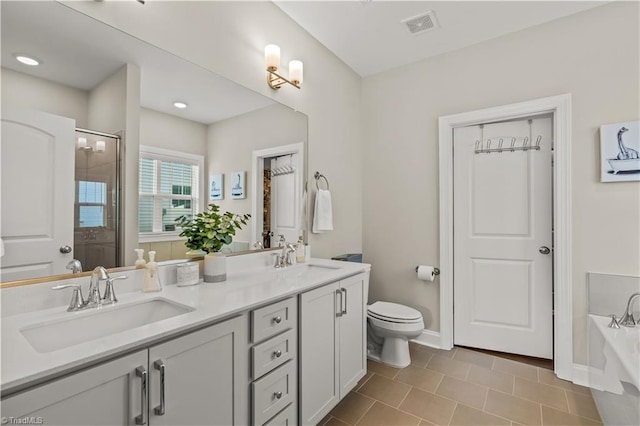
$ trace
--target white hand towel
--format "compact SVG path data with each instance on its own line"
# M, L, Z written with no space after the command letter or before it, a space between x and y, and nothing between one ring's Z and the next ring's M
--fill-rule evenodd
M331 194L329 190L319 189L316 194L314 212L312 231L314 233L322 233L333 230L332 211L332 207Z

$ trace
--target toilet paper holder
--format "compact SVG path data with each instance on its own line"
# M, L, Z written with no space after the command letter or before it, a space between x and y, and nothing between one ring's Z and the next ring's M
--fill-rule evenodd
M439 268L435 267L434 268L434 275L440 275L440 271ZM419 266L416 266L415 268L415 272L417 273L419 268Z

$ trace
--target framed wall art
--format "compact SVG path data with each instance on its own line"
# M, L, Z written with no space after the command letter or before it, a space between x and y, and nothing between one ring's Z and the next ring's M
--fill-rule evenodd
M245 199L247 195L246 194L246 171L241 171L232 173L230 178L231 182L231 199Z
M220 200L224 199L224 174L219 173L217 174L210 174L210 200Z
M601 162L601 182L640 181L640 121L633 121L620 123L603 125L600 128Z

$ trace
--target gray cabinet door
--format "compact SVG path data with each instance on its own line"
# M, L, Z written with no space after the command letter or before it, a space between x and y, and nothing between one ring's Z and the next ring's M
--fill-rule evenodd
M339 335L339 361L340 399L355 387L358 382L366 374L366 325L366 307L367 281L364 273L344 279L339 283L344 297L343 306L344 312L338 321Z
M338 363L339 358L336 321L341 313L341 309L338 282L304 293L300 297L299 351L300 363L300 424L306 425L319 423L322 418L339 402Z
M247 315L231 319L153 347L149 348L150 390L150 425L246 425L248 420L247 407L248 402L246 381L249 367L247 353ZM164 369L164 386L161 379L161 369ZM161 401L163 386L164 388L164 408Z
M134 425L136 416L141 416L143 409L141 402L141 377L136 376L136 368L147 369L147 351L144 350L85 370L2 400L1 407L3 417L10 418L32 417L34 422L49 425Z

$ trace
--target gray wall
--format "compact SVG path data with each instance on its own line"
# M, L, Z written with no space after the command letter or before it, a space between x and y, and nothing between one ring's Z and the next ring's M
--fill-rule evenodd
M417 280L413 268L418 264L439 264L438 117L566 93L573 95L572 152L574 361L585 365L587 312L586 271L595 271L634 275L640 274L640 183L632 182L603 184L599 182L599 125L639 119L639 3L617 2L370 77L363 80L364 166L364 260L373 264L369 301L386 300L409 304L421 310L429 330L439 331L439 282L427 283Z

